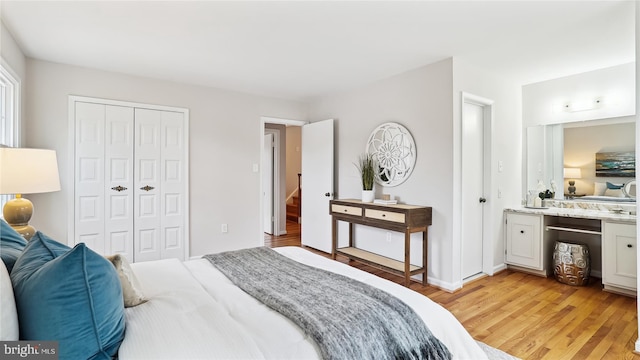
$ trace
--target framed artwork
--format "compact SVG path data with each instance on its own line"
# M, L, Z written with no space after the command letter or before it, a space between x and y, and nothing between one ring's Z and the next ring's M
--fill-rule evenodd
M635 177L635 152L630 151L628 152L610 152L596 153L596 177Z

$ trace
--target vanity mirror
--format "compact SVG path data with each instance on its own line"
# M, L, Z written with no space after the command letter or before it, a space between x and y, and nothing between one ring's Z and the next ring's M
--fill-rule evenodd
M575 198L579 199L586 195L585 201L590 196L613 196L610 194L600 194L597 187L601 185L606 187L607 182L615 186L625 185L633 181L635 177L608 177L596 176L596 153L603 152L635 152L635 116L615 118L529 127L526 131L526 169L527 173L526 182L527 189L535 189L540 179L548 186L552 178L559 187L555 199L563 199L567 191L567 179L563 179L563 171L565 167L581 169L582 177L576 180L577 192ZM625 202L636 200L626 196ZM604 198L593 201L610 200ZM628 187L634 190L635 184Z

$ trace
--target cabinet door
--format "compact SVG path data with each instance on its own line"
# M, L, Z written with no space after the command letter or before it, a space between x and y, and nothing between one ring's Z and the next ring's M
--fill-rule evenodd
M636 247L637 243L636 232L636 226L631 224L623 224L619 223L605 222L604 227L603 260L603 283L610 285L618 286L630 289L636 289L637 267L637 262Z
M508 264L532 268L538 270L543 270L542 253L542 245L541 228L542 220L540 215L531 215L507 213L506 217L507 221L506 228L506 263Z

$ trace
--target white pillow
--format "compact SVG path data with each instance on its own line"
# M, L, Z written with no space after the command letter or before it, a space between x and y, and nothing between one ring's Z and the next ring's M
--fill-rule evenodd
M0 261L0 336L0 340L5 341L14 341L19 340L19 325L17 312L13 290L11 280L9 274L3 261Z
M607 189L607 187L606 183L602 182L595 182L594 187L594 196L604 196Z
M605 196L616 197L622 197L622 198L626 197L622 189L609 189L607 188L604 194Z
M147 301L147 300L141 290L141 287L126 258L118 254L110 256L106 256L107 259L112 262L116 269L122 286L124 302L125 307L134 307Z

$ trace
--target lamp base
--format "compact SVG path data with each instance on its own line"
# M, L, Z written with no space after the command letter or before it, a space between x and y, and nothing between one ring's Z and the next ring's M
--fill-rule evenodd
M17 194L16 198L9 201L4 205L3 212L3 217L7 223L27 240L30 240L35 233L35 228L28 223L32 216L33 212L33 203L27 199L23 198Z
M569 194L575 195L576 192L575 181L572 180L567 183L569 183L568 190Z

